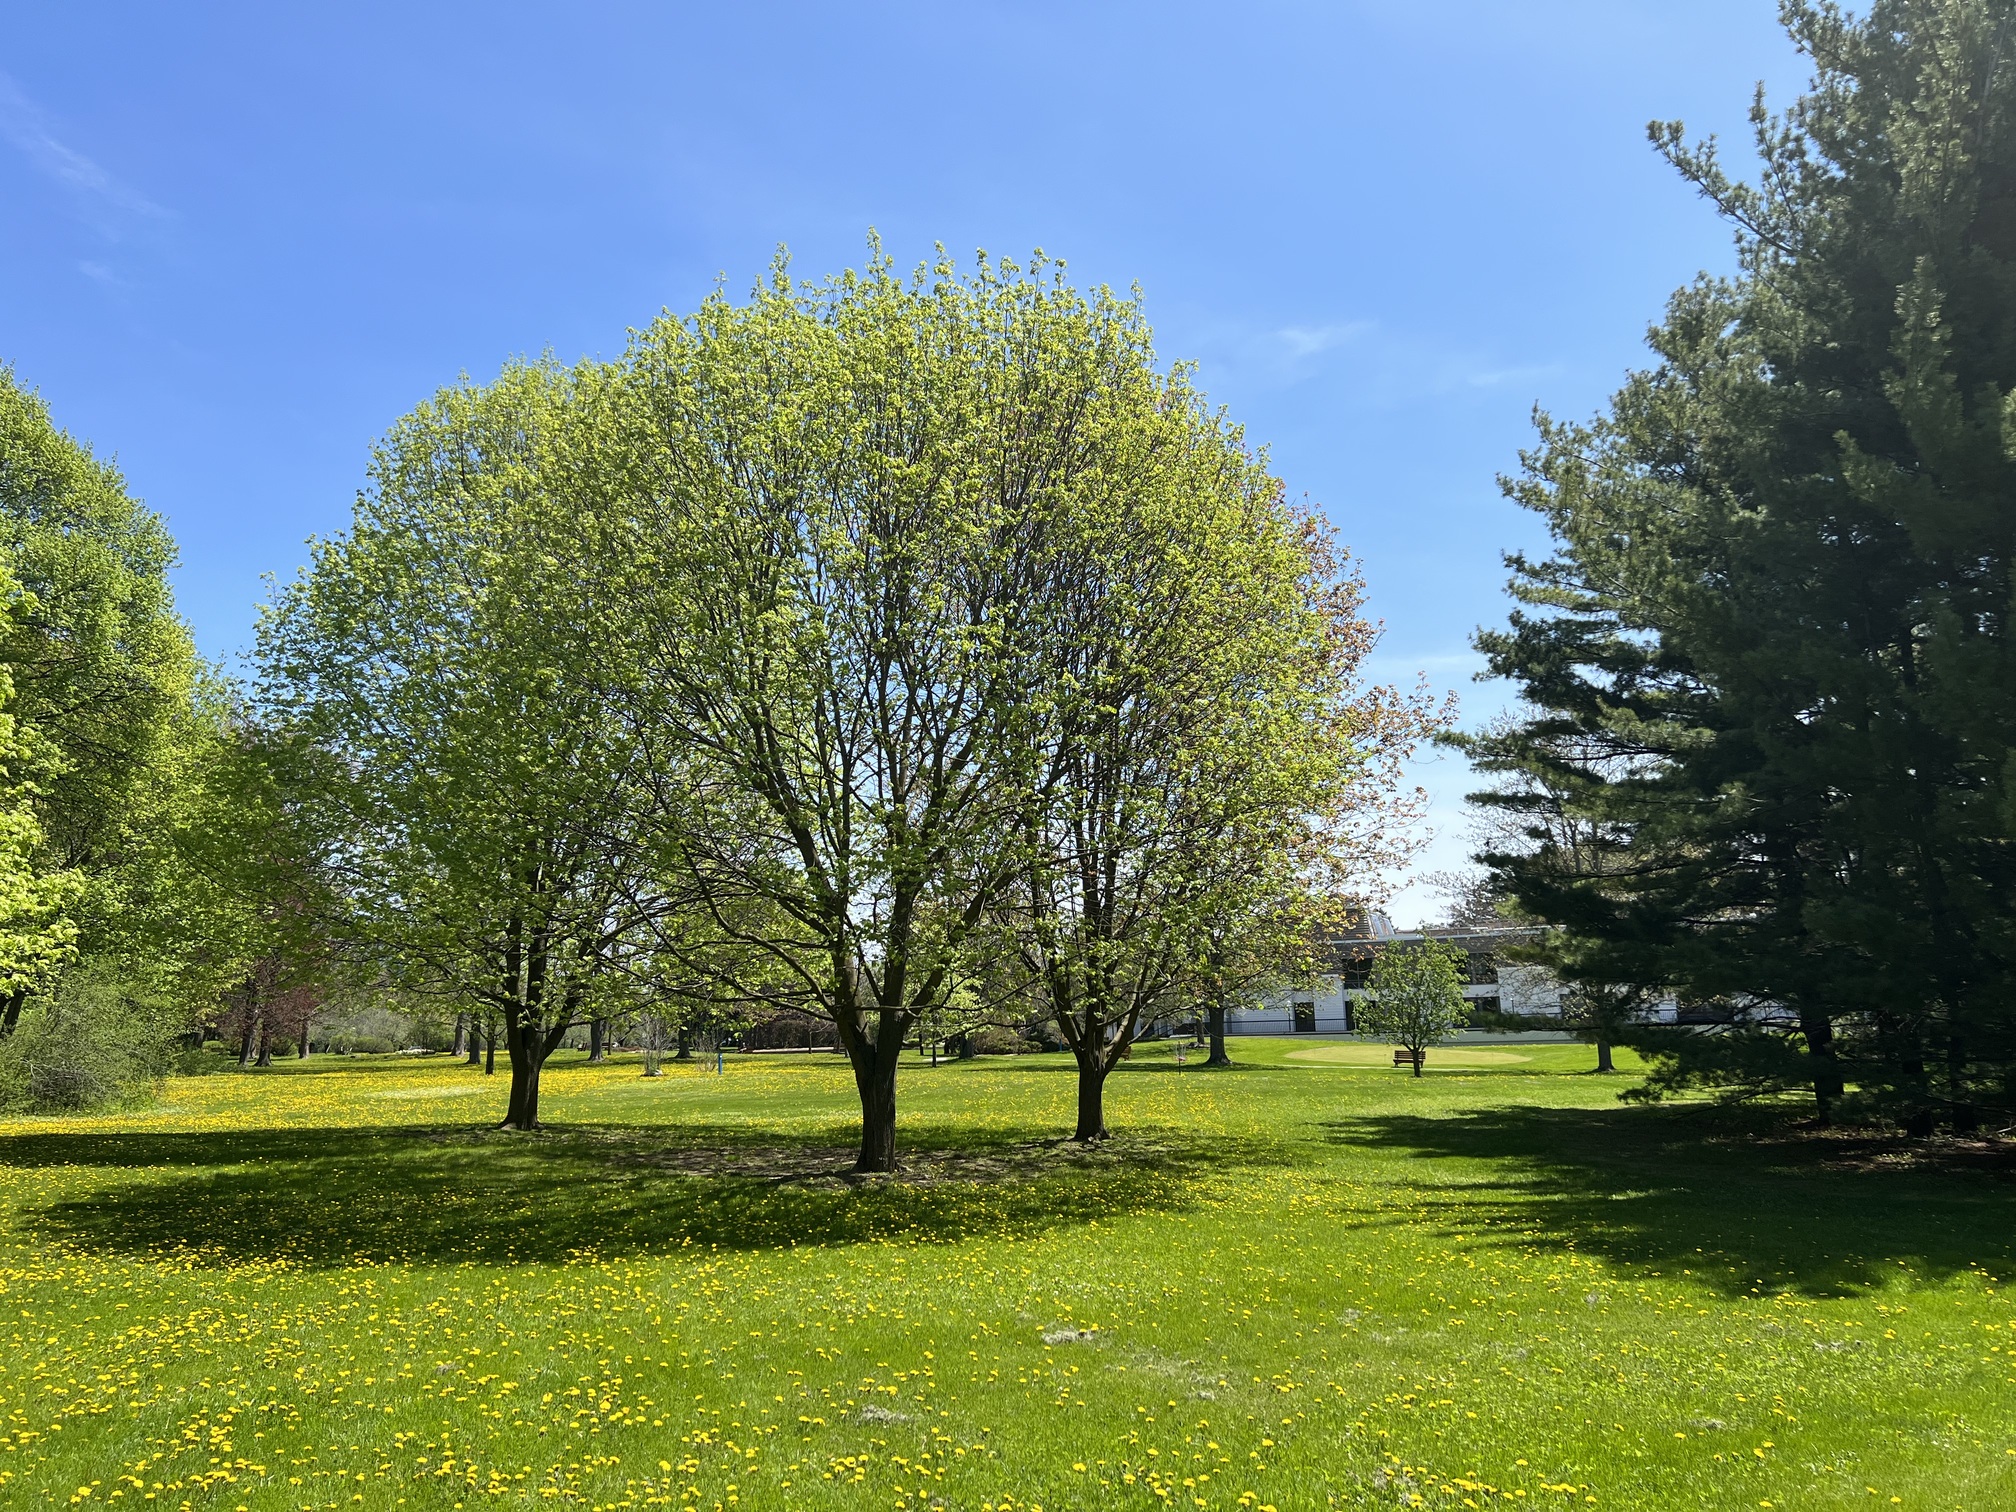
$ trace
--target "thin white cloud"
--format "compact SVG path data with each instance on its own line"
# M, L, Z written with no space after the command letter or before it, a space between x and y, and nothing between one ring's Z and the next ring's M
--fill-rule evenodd
M0 138L13 146L36 171L64 186L94 211L110 210L151 218L165 216L162 208L57 138L45 113L5 74L0 72Z
M1314 327L1284 327L1274 334L1291 359L1313 357L1351 342L1371 328L1371 322L1360 321Z
M1486 388L1529 383L1542 379L1557 376L1564 371L1560 363L1474 371L1465 374L1462 381L1469 387Z
M1388 407L1465 393L1533 389L1567 371L1560 362L1507 362L1496 354L1458 347L1370 319L1304 322L1263 327L1235 320L1203 321L1182 333L1187 353L1200 359L1208 380L1221 374L1237 382L1279 388L1321 380L1343 385L1376 406Z

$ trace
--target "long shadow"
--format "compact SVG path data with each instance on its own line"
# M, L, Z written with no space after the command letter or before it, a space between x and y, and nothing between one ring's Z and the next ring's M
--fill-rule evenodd
M1442 1116L1385 1115L1323 1125L1333 1142L1405 1152L1423 1161L1454 1157L1483 1163L1493 1174L1480 1184L1468 1173L1437 1195L1432 1171L1421 1171L1430 1213L1442 1213L1453 1230L1477 1234L1481 1208L1505 1234L1508 1248L1543 1244L1601 1256L1628 1269L1692 1277L1733 1295L1782 1289L1810 1296L1850 1295L1880 1287L1904 1274L1933 1281L1974 1269L2006 1278L2016 1270L2016 1194L2005 1154L1956 1146L1913 1151L1889 1139L1804 1132L1771 1115L1743 1117L1720 1107L1571 1109L1501 1106Z
M1287 1157L1271 1146L1234 1147L1157 1132L1124 1137L1091 1152L1049 1140L1005 1138L979 1146L912 1140L899 1178L848 1178L851 1150L831 1143L752 1136L747 1129L684 1125L679 1130L596 1125L556 1128L530 1136L487 1129L270 1130L204 1135L35 1133L0 1139L0 1164L90 1166L128 1173L85 1196L26 1211L21 1220L41 1237L75 1250L227 1262L279 1259L309 1267L369 1260L527 1262L711 1247L741 1250L902 1238L926 1243L1033 1233L1124 1213L1173 1210L1190 1202L1190 1174L1208 1162L1270 1163Z

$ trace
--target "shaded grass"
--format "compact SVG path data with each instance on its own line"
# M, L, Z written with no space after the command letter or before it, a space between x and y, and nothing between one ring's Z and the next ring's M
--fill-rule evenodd
M1004 1238L1121 1215L1175 1210L1190 1201L1185 1178L1230 1162L1256 1164L1283 1157L1257 1141L1207 1141L1190 1135L1126 1136L1090 1150L1059 1140L984 1140L964 1149L911 1148L899 1179L851 1178L852 1148L811 1140L762 1140L745 1128L690 1125L674 1130L605 1125L549 1128L532 1136L490 1129L294 1130L218 1135L37 1134L0 1140L0 1164L147 1172L38 1209L29 1221L38 1237L80 1252L198 1256L217 1263L276 1261L325 1267L388 1261L545 1263L691 1247L754 1249L896 1240L944 1243L985 1235Z
M1419 1211L1462 1230L1486 1222L1519 1246L1542 1242L1604 1257L1611 1265L1641 1274L1685 1267L1697 1281L1733 1293L1781 1289L1812 1297L1846 1296L1889 1286L1903 1263L1920 1279L1938 1282L1978 1271L2016 1273L2010 1168L1943 1169L1932 1160L1893 1166L1854 1158L1873 1151L1895 1152L1895 1141L1834 1137L1789 1125L1783 1113L1747 1113L1720 1107L1548 1107L1497 1105L1426 1115L1391 1112L1323 1124L1336 1142L1391 1159L1472 1162L1490 1174L1427 1200Z

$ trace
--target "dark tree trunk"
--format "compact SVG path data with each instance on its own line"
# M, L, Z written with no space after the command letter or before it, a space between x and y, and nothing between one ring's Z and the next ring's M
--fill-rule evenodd
M252 1064L255 1052L258 1034L262 1017L258 1012L248 1013L245 1025L239 1053L239 1065L242 1070Z
M1092 1143L1105 1140L1108 1136L1103 1114L1103 1091L1109 1068L1103 1046L1093 1045L1073 1052L1078 1064L1077 1104L1077 1120L1073 1138L1079 1143Z
M496 1031L494 1021L487 1027L483 1037L483 1059L484 1075L490 1076L495 1074ZM472 1048L472 1064L474 1059L474 1053Z
M516 1012L506 1012L504 1030L510 1074L510 1093L503 1127L521 1131L531 1131L540 1128L538 1113L541 1074L544 1062L563 1037L567 1027L564 1021L552 1030L543 1032L536 1023L524 1022ZM496 1036L494 1026L489 1037L493 1056Z
M304 1060L310 1056L310 1026L304 1021L296 1048L297 1059Z
M530 1131L538 1128L538 1109L541 1065L536 1055L511 1056L511 1071L509 1101L503 1126L520 1131Z
M677 1050L673 1059L677 1062L691 1062L694 1058L691 1030L682 1024L677 1032Z
M1936 1129L1936 1113L1929 1101L1929 1091L1925 1084L1925 1067L1922 1049L1915 1048L1902 1059L1900 1069L1903 1077L1912 1092L1920 1098L1920 1105L1908 1114L1904 1122L1904 1130L1908 1137L1923 1138L1931 1136Z
M604 1020L597 1018L589 1022L589 1064L600 1064L606 1060L606 1033Z
M18 990L7 995L0 1005L0 1037L6 1037L15 1032L25 1000L26 994L25 990Z
M256 1063L259 1068L270 1068L272 1064L270 1025L262 1022L259 1034L259 1047Z
M453 1040L450 1054L460 1058L468 1052L468 1015L457 1013L455 1020Z
M1417 1078L1422 1077L1424 1072L1425 1050L1416 1049L1412 1051L1412 1075Z
M1597 1051L1597 1072L1602 1073L1612 1073L1614 1069L1611 1043L1607 1036L1599 1035L1595 1040L1595 1047Z
M861 1141L854 1171L861 1173L887 1173L895 1171L896 1103L897 1055L880 1053L880 1047L870 1044L866 1055L853 1057L862 1115Z
M1955 1134L1970 1135L1979 1131L1980 1113L1970 1100L1966 1074L1968 1062L1964 1040L1958 1032L1949 1035L1946 1046L1946 1067L1951 1110L1951 1125Z
M1821 1124L1830 1123L1833 1104L1846 1090L1835 1047L1831 1018L1823 1011L1809 1008L1801 1010L1801 1026L1808 1048L1814 1094Z
M1206 1066L1227 1066L1231 1064L1225 1045L1227 1012L1223 1000L1215 1000L1209 1005L1207 1017L1209 1049Z
M482 1064L484 1036L481 1023L472 1016L467 1027L466 1050L466 1064L473 1067Z
M854 1171L863 1175L895 1172L896 1081L909 1024L908 1016L900 1011L883 1011L872 1008L858 1014L853 1024L836 1028L854 1073L861 1107L861 1142Z

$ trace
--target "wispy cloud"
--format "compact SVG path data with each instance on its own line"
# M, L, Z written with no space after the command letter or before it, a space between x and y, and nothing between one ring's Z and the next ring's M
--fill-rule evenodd
M49 117L5 74L0 72L0 138L16 149L35 170L72 192L83 212L107 235L116 233L118 217L163 218L167 211L58 138Z
M1468 387L1485 388L1527 384L1542 379L1557 376L1564 371L1559 362L1541 365L1532 365L1471 371L1463 374L1461 382Z
M1290 359L1311 358L1350 343L1371 329L1371 322L1356 321L1315 327L1290 326L1273 333Z
M1202 359L1207 378L1215 373L1266 387L1290 387L1320 379L1356 391L1372 404L1390 406L1475 391L1514 391L1536 387L1565 371L1560 363L1506 362L1502 355L1454 346L1437 339L1368 318L1260 326L1233 320L1202 321L1183 334L1188 351Z

